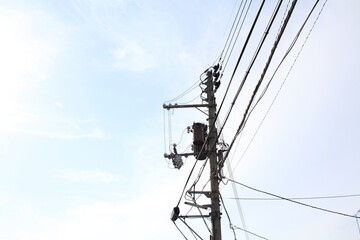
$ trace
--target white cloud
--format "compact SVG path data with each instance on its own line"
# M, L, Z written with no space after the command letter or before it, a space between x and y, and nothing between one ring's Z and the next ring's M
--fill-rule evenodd
M62 108L63 106L61 102L55 102L55 103L58 108Z
M43 115L25 114L14 113L6 119L3 119L0 126L0 132L5 132L19 134L33 135L42 137L64 139L82 139L86 138L95 139L103 139L105 135L101 129L94 124L97 123L93 120L74 120L70 118L57 117Z
M121 41L120 46L113 50L112 53L116 60L115 65L116 68L122 70L137 71L141 71L149 69L155 66L156 61L155 57L142 46L134 41Z
M81 182L101 182L103 183L118 182L122 180L122 178L111 173L98 170L86 170L78 171L70 170L66 170L59 173L54 176L56 178L72 181Z
M155 240L169 239L165 236L174 235L179 237L173 239L181 239L181 235L177 235L177 231L170 220L171 209L175 203L174 199L169 202L169 196L177 196L179 189L173 187L174 181L161 181L157 179L155 184L150 186L147 190L120 202L111 202L95 201L94 203L78 205L68 209L60 213L62 215L45 215L41 209L34 207L19 200L15 200L9 203L7 208L12 210L15 217L10 217L7 222L0 222L4 227L0 233L0 238L10 240L14 239L61 240L97 240L102 239L111 240L122 239L133 240L140 239ZM95 173L98 171L88 171ZM10 214L10 210L5 211Z
M57 45L55 44L55 40L50 38L44 34L35 31L37 23L34 19L37 19L31 14L11 9L0 7L0 31L2 32L2 36L0 39L0 67L1 65L0 78L1 88L0 88L2 99L6 93L6 97L14 95L24 88L36 82L41 81L47 78L52 66L52 60L59 50ZM46 16L42 16L46 19L48 20Z
M61 28L57 22L45 13L33 12L21 10L0 6L0 31L2 35L0 39L0 123L2 130L6 125L9 129L17 127L18 123L24 120L17 117L22 114L26 109L30 110L25 106L29 103L25 100L27 96L31 96L33 89L38 83L47 79L51 74L54 64L55 59L60 51L61 45L57 35L51 29L59 29ZM49 29L46 24L51 24L53 28Z
M71 139L82 139L86 138L93 139L104 139L105 135L102 129L96 126L96 120L77 120L56 116L37 115L31 114L26 114L14 113L6 119L0 120L0 132L5 132L19 134L33 135L42 137L73 140Z
M4 129L0 128L0 131L15 133L20 134L26 134L52 138L65 139L70 139L68 140L75 139L91 138L94 139L101 139L105 136L102 130L97 128L93 129L91 132L85 133L77 133L79 134L73 133L65 133L53 131L46 131L36 130L28 128L6 128Z

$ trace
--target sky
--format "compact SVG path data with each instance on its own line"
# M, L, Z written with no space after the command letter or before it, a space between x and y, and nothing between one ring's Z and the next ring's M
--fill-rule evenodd
M183 131L195 121L206 122L206 115L194 109L163 110L163 103L176 97L197 82L201 73L215 63L222 50L241 1L231 0L224 1L100 0L0 0L0 240L53 240L185 239L170 220L171 212L178 202L187 177L195 161L192 157L184 159L184 166L178 171L163 155L172 143L178 143L178 151L187 152L193 136ZM235 180L255 188L286 197L311 197L359 194L360 173L360 131L359 84L360 66L358 59L360 52L360 2L355 0L337 1L328 0L295 64L291 67L324 2L320 1L293 50L282 66L266 94L253 113L230 155L229 163ZM322 211L281 200L240 200L241 214L234 199L234 190L243 198L264 198L269 196L239 186L221 183L220 188L233 225L272 240L291 239L360 239L360 233L355 219ZM288 1L284 1L274 27L259 56L224 128L224 142L231 142L251 93L263 69ZM256 29L237 71L219 119L224 122L226 113L275 5L276 1L267 1ZM269 78L315 1L299 1L265 79ZM223 76L221 85L216 95L218 102L222 99L246 35L260 1L254 1ZM330 199L300 200L305 203L354 216L360 208L360 197ZM208 239L209 233L201 219L186 221L204 239ZM200 88L196 88L188 94L173 103L200 103ZM223 239L235 239L222 205L222 223ZM261 239L241 230L235 230L237 239ZM180 205L181 213L198 214L196 210L185 206L183 197ZM196 239L185 225L177 221L180 230L190 239ZM270 105L271 109L252 142L251 140ZM286 80L273 105L271 104L284 79ZM194 181L201 165L197 165L190 182ZM207 182L205 170L198 188ZM208 204L208 199L200 197L201 204Z

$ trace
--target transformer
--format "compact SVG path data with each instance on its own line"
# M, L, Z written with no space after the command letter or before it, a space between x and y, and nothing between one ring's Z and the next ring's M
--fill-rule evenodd
M207 125L206 125L202 123L193 123L192 130L193 128L193 144L192 148L195 155L198 160L205 160L207 156L208 152L208 144L204 144L206 140L207 134Z

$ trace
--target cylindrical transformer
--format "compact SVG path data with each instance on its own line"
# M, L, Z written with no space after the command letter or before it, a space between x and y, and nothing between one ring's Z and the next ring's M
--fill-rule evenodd
M206 128L205 124L201 123L193 123L193 127L192 125L193 131L193 144L196 146L201 146L203 145L205 140Z
M195 154L196 159L201 160L205 160L207 157L208 152L208 148L207 145L204 145L204 148L203 145L198 145L200 146L193 145L193 150Z

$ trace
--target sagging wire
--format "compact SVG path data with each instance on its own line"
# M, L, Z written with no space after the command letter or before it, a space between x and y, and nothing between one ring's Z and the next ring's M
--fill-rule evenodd
M181 137L178 143L175 144L178 145L182 142L183 136L186 130L187 130L188 134L189 132L190 127L189 126L185 128L182 132Z
M245 20L249 11L251 4L252 4L252 0L251 0L249 4L244 17L239 30L238 31L236 36L235 41L232 46L229 56L226 61L222 71L221 76L222 76L227 66L230 59L230 57L236 44L236 42L239 36L243 26ZM245 6L247 2L247 0L242 11L241 15L242 15L245 8ZM224 59L221 64L222 66L224 61ZM239 20L240 22L240 19Z
M250 234L263 239L268 240L268 239L257 234L242 228L238 227L233 224L232 224L229 213L228 212L225 206L225 204L221 194L220 195L220 199L223 205L223 207L227 216L229 222L229 226L232 231L233 231L234 237L236 240L236 234L235 230L237 229Z
M239 160L234 168L234 170L236 169L239 163L243 158L252 143L258 132L264 121L271 109L277 98L293 68L308 39L312 31L322 12L327 1L325 1L316 19L313 24L302 45L288 72L281 85L271 103L268 109L259 125L249 143L242 154ZM317 1L308 15L302 26L295 37L293 41L289 47L282 60L277 67L265 88L255 104L252 108L246 120L247 121L250 116L250 115L254 109L266 92L277 71L290 51L291 51L304 27L313 11L319 1Z
M185 96L187 94L194 90L198 84L199 81L197 80L194 84L182 93L176 97L170 100L163 102L166 103L173 102L178 100Z
M238 96L240 93L250 71L257 57L268 34L267 33L269 32L273 22L281 5L282 0L279 0L264 33L252 59L244 76L242 81L232 102L230 108L227 113L226 116L224 123L219 132L220 133L222 132L225 125L233 108ZM217 110L216 118L218 118L220 111L221 111L227 95L237 69L248 42L250 38L258 20L260 14L263 8L265 1L266 0L263 0L261 5L258 10L257 14L254 20L251 28L248 34L248 36L243 47L242 52L241 52L236 65L234 69L228 85L218 111ZM211 125L211 129L215 128ZM214 148L210 150L213 152Z
M228 181L233 182L244 187L254 191L258 192L278 198L300 205L318 210L334 214L352 218L359 219L360 219L357 215L352 215L344 213L331 210L315 206L301 202L284 197L268 192L252 187L249 186L239 182L232 179L226 178Z
M229 147L229 149L222 162L220 163L219 164L219 168L222 168L224 163L225 159L227 159L229 153L236 139L239 135L243 128L244 128L249 111L251 106L258 91L270 64L271 61L274 55L276 49L279 43L283 33L291 16L297 2L297 0L294 0L285 20L284 24L280 32L276 38L265 66L251 97L244 113L240 124L237 130Z
M261 236L257 234L247 230L241 228L234 225L231 226L234 228L235 231L237 229L248 233L262 239L268 240L270 239Z
M221 202L227 216L229 222L229 226L232 231L233 231L234 237L235 240L237 239L236 237L236 233L234 227L233 229L233 224L232 224L230 216L227 210L223 199L221 193L219 194Z
M178 230L186 240L188 240L188 238L186 238L186 237L182 231L180 229L175 222L176 221L172 221Z
M360 231L359 218L356 218L357 226L359 231L359 235L360 235ZM355 215L357 217L359 214L360 216L360 208Z
M204 239L202 238L201 238L199 234L192 229L186 222L186 221L181 218L179 218L189 229L189 230L199 238L202 240ZM195 239L197 239L196 237Z

